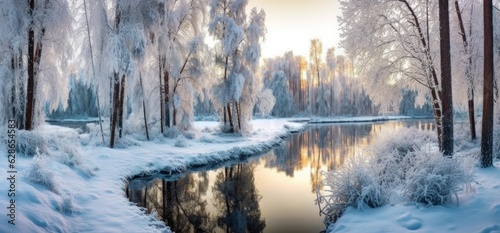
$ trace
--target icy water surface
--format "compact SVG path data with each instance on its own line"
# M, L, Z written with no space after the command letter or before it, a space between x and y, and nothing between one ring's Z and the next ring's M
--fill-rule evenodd
M244 161L231 161L227 164L211 170L203 169L194 169L190 173L172 176L157 176L137 178L130 181L126 191L130 201L147 208L148 212L155 211L159 219L165 221L174 232L266 232L274 233L289 232L320 232L326 229L323 219L315 202L316 196L314 190L321 181L321 172L335 169L343 164L347 158L371 143L375 135L379 134L382 130L413 126L423 129L431 129L433 120L416 120L410 121L387 122L368 124L335 124L314 126L301 133L292 135L286 142L261 156Z

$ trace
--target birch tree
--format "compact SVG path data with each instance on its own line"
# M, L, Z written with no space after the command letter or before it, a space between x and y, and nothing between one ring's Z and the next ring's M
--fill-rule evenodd
M214 96L214 103L223 110L220 113L224 131L229 132L244 132L250 130L250 121L252 117L253 108L255 104L255 97L257 92L254 81L261 54L260 42L263 40L265 32L265 14L263 10L252 9L248 18L246 12L247 0L213 0L210 5L210 14L209 33L217 41L216 45L216 63L220 70L221 79L219 85L213 90Z

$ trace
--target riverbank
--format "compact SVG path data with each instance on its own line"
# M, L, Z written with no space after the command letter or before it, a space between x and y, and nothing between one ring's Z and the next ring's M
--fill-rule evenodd
M78 134L78 130L59 126L45 125L36 131L48 144L47 148L40 150L47 153L33 158L18 154L15 163L16 176L15 207L14 225L8 224L5 216L0 228L0 232L170 232L164 224L145 214L140 208L129 202L124 193L124 180L133 176L161 171L181 172L191 167L218 163L224 161L243 158L265 152L281 142L293 132L299 131L306 127L306 123L294 123L281 119L253 120L253 130L249 135L241 136L222 134L217 131L218 122L196 122L190 138L174 139L159 137L149 141L134 142L125 148L112 149L102 146L92 146L88 134ZM11 199L5 191L0 197L0 206L8 206ZM9 180L1 178L0 187L9 187ZM0 173L8 176L6 163L0 169ZM2 149L2 157L6 158L6 150ZM4 210L3 217L10 210ZM79 147L80 142L87 145ZM55 142L62 141L61 145Z
M455 126L455 159L473 159L466 163L474 174L474 182L469 186L463 187L451 198L452 202L442 205L428 206L424 204L412 202L402 198L403 190L395 190L387 204L377 208L372 208L365 206L358 208L349 207L334 224L329 225L327 232L353 233L359 232L466 232L487 233L500 232L500 199L497 195L500 191L500 161L496 160L493 167L487 168L480 168L479 160L480 154L480 139L473 141L469 139L465 129ZM416 133L394 140L387 141L387 143L400 143L420 139ZM441 173L435 173L434 177L427 173L426 180L419 181L427 184L434 179L439 179ZM426 146L428 151L435 152L436 156L441 156L437 153L438 149L435 143ZM420 190L431 194L435 187L430 186ZM456 176L446 180L445 186L450 184L450 179L460 179Z

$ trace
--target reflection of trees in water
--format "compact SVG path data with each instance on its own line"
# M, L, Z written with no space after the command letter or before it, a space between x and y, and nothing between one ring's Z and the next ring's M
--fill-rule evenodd
M202 198L206 193L208 189L208 177L206 172L194 174L189 174L179 180L170 182L162 179L156 179L150 182L148 186L139 190L128 190L128 194L131 201L136 202L140 206L146 207L150 213L154 210L158 213L158 217L164 221L170 227L172 231L179 232L213 232L215 228L215 223L206 209L207 201Z
M246 232L253 233L262 232L265 227L265 220L261 219L261 214L259 204L261 198L255 186L254 179L253 167L248 164L240 164L226 168L217 174L215 182L212 189L214 201L214 205L218 212L216 217L218 226L228 232Z
M313 191L321 181L321 170L332 170L336 169L343 164L345 160L356 153L361 149L371 143L374 138L384 130L395 130L399 128L414 126L420 129L427 130L433 130L433 124L429 121L398 121L368 124L340 124L314 127L302 133L293 135L285 144L278 147L273 150L274 156L270 155L265 158L265 166L275 168L279 171L283 171L288 176L293 177L295 171L303 169L308 166L310 167L311 189Z

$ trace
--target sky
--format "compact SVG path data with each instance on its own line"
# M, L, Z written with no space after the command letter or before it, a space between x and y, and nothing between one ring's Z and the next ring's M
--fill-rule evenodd
M249 0L247 8L249 10L253 8L262 9L266 12L266 24L267 30L266 39L262 46L262 58L281 56L286 52L292 50L295 55L302 55L309 58L310 39L319 38L323 43L323 52L325 53L327 49L333 46L338 47L339 37L337 21L337 17L339 13L339 4L337 0Z

